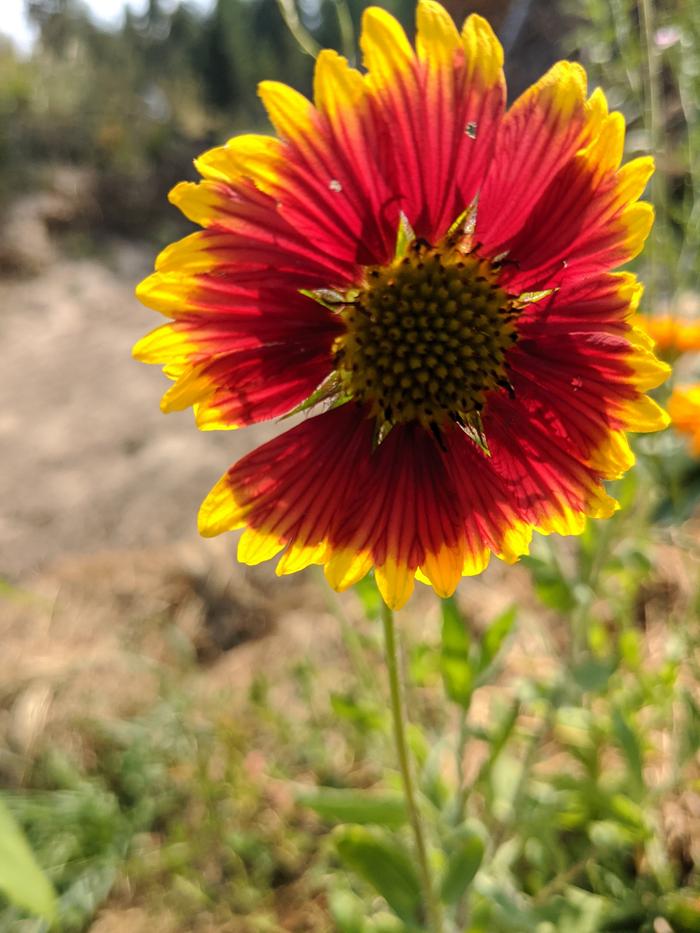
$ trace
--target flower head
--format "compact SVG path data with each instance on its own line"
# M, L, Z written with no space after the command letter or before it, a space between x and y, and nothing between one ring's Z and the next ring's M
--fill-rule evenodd
M680 432L691 435L691 450L694 455L700 456L700 385L691 385L674 389L668 403L669 413L674 426Z
M679 317L669 314L664 314L651 317L639 316L637 323L653 340L656 348L659 352L670 355L676 355L684 352L700 350L700 320L696 319Z
M162 364L174 383L162 401L165 412L192 406L203 429L238 427L300 409L319 412L241 459L216 484L199 512L204 536L244 527L237 551L242 562L256 563L280 554L278 574L321 563L332 586L344 590L374 567L381 594L392 608L405 603L417 577L446 596L464 575L483 571L491 552L510 562L527 552L532 531L580 533L588 516L607 517L617 508L602 481L620 476L634 462L625 431L653 431L667 425L665 413L643 393L662 382L669 369L654 358L649 338L632 324L642 290L632 275L610 271L639 253L652 223L652 207L638 202L654 166L644 157L620 167L625 124L620 113L610 113L600 90L587 97L585 72L578 64L559 62L506 110L501 47L485 19L470 15L460 33L439 3L420 0L415 50L394 18L377 7L364 11L362 41L365 71L360 73L333 51L322 51L316 65L313 103L283 84L263 81L259 92L278 137L241 135L195 161L204 181L177 185L170 199L204 229L165 249L138 293L142 301L173 319L135 347L138 359Z

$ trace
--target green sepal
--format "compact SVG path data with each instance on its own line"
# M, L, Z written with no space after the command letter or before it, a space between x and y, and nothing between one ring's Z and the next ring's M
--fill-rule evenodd
M415 233L406 215L402 212L400 212L398 225L394 260L396 261L401 259L406 255L411 244L415 239Z

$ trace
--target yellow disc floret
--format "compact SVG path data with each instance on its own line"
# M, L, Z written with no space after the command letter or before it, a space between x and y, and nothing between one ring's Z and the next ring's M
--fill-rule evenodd
M371 405L374 415L390 424L417 420L426 426L439 427L448 420L468 424L483 409L487 393L500 387L511 391L506 368L506 353L517 338L514 325L517 314L513 299L497 284L498 272L488 261L447 246L441 249L415 239L403 256L387 266L367 268L364 284L341 312L348 330L335 343L335 367L346 394Z

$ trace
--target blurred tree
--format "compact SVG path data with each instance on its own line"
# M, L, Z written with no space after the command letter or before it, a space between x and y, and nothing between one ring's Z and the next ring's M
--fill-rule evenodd
M121 27L110 28L94 23L83 0L25 0L27 12L38 33L38 41L28 62L0 48L0 71L5 85L0 92L0 164L5 172L0 197L13 194L38 176L27 167L45 168L65 161L91 170L96 176L103 225L126 232L147 230L173 214L165 199L166 189L181 177L192 176L192 154L237 133L268 126L256 90L261 79L281 80L310 96L312 88L313 59L300 48L287 27L278 0L217 0L208 13L186 3L171 4L150 0L142 15L126 9ZM295 3L299 21L319 46L338 49L358 63L357 42L365 0L287 0ZM382 5L398 17L412 37L416 0L382 0ZM460 19L465 0L453 0L449 8ZM542 54L530 55L511 56L511 62L533 57L539 70ZM533 11L548 0L532 0ZM482 5L498 6L494 0L482 0Z

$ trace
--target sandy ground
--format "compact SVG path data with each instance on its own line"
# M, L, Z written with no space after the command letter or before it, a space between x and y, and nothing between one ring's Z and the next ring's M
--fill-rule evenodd
M109 548L153 546L196 535L195 522L198 503L229 464L271 431L255 427L245 432L202 433L195 430L190 412L162 416L157 402L168 383L158 369L133 362L129 350L137 338L160 323L159 316L141 306L133 296L134 285L151 269L152 250L119 244L102 262L95 259L62 259L54 262L40 276L26 280L0 280L0 337L3 361L0 370L0 504L0 575L13 580L26 577L60 555Z
M154 250L119 243L98 258L54 258L34 277L0 279L0 338L4 352L0 374L0 586L0 706L11 710L9 723L0 724L0 736L26 755L48 722L69 724L72 715L88 706L96 716L122 715L149 702L158 686L148 662L172 661L161 620L176 626L204 666L201 689L235 686L242 697L261 662L269 667L271 655L285 665L290 656L333 650L339 635L312 574L278 581L271 588L272 568L246 569L236 565L234 537L205 541L196 532L196 509L209 488L235 459L282 428L274 423L240 432L197 432L190 412L163 416L158 399L169 383L159 370L131 360L130 347L141 335L161 322L159 316L141 306L133 296L134 285L151 270ZM276 651L260 637L274 633L283 639L284 651ZM308 625L310 611L323 623L327 638Z

